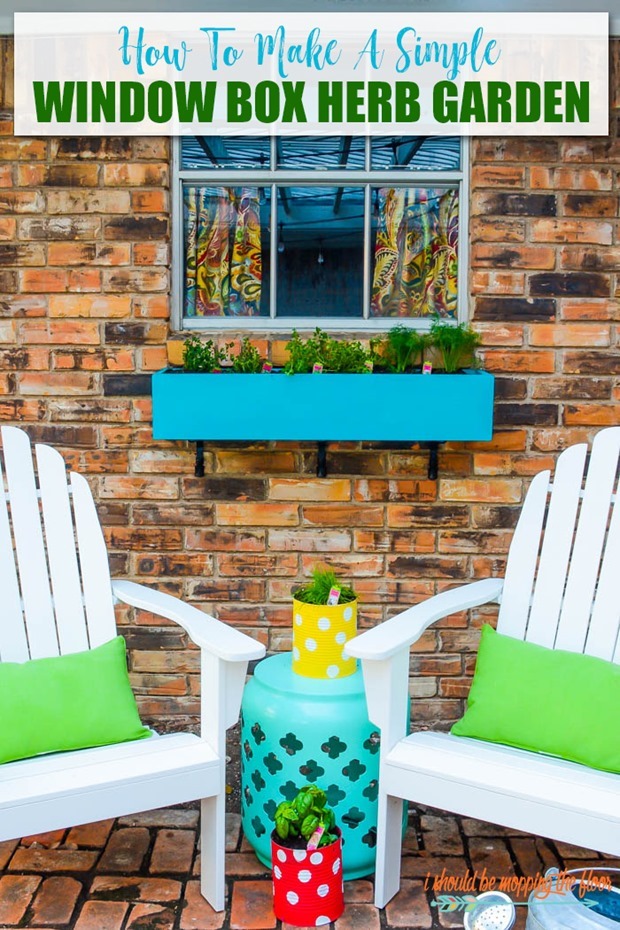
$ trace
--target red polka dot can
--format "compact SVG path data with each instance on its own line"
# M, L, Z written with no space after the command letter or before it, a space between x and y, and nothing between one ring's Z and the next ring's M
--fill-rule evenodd
M273 833L272 838L272 867L275 916L280 920L291 925L301 927L318 927L326 925L338 919L344 911L342 860L342 841L340 837L329 845L316 849L292 849L279 844Z

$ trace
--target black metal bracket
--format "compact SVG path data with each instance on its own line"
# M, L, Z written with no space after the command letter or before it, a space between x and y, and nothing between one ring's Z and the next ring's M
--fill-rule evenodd
M429 451L428 475L428 480L437 480L438 476L438 453L440 441L430 441L422 445ZM317 477L327 477L327 441L317 441ZM204 454L204 441L198 440L196 443L196 449L194 475L197 477L204 477L205 473Z
M194 471L195 477L204 477L205 473L204 456L204 443L201 439L196 442L195 466Z
M429 451L428 476L428 480L437 480L438 476L438 459L439 441L431 441L426 444Z

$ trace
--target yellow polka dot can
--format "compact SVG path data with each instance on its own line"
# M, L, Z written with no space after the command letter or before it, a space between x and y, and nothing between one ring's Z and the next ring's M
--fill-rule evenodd
M305 677L321 679L333 679L342 678L354 674L357 668L357 661L344 655L344 649L346 642L357 634L357 600L335 605L321 605L306 603L293 599L293 645L292 668L295 673Z

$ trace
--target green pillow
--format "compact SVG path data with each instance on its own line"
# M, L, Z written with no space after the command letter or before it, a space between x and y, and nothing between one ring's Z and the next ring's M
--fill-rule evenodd
M550 649L500 634L486 624L482 632L475 672L464 715L451 729L451 733L554 755L598 769L620 773L620 665L580 653Z
M27 661L23 663L1 662L0 670L0 763L34 756L43 753L78 749L134 740L149 736L151 731L141 724L127 671L125 641L120 635L97 648L78 653Z

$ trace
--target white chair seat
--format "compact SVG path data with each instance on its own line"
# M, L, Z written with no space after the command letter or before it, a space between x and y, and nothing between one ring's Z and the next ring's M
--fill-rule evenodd
M217 793L221 770L217 755L206 742L189 733L179 733L97 748L45 755L0 766L0 840L12 838L18 833L26 834L58 829L75 822L79 823L119 816L128 810L153 809Z
M462 795L462 789L472 788L487 793L487 803L491 808L493 795L504 795L513 800L536 801L549 808L564 811L569 803L574 812L591 817L599 817L608 822L610 841L615 832L617 852L620 856L620 806L618 802L618 776L543 754L438 732L419 732L399 741L386 757L385 789L390 795L390 781L398 781L398 790L405 785L413 785L411 772L419 776L411 795L418 801L432 806L435 800L434 791L441 790L441 802L444 807L449 803L450 792L445 783L454 782L455 803ZM409 772L406 782L400 783L398 770ZM426 781L429 798L423 798L420 788ZM439 780L444 783L441 787L434 783ZM462 810L460 805L454 809Z

